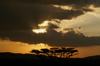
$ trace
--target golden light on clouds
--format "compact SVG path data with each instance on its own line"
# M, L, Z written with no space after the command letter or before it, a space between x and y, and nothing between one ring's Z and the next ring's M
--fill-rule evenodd
M53 5L54 7L58 7L59 9L59 7L65 10L72 10L72 6L65 6L57 5Z
M41 46L47 46L44 44L38 44Z
M33 29L32 31L36 33L46 33L47 31L46 32L46 28L48 25L49 21L45 21L41 24L38 24L39 28L40 29Z
M36 33L46 33L47 32L46 29L33 29L32 31Z
M39 27L44 26L48 26L48 22L50 21L45 21L41 24L38 24L38 26L41 26Z
M88 14L90 14L100 18L100 7L95 8L92 4L89 8L94 10L94 12L88 12Z

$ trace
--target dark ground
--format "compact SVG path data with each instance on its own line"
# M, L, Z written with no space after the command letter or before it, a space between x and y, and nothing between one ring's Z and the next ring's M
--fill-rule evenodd
M67 59L61 58L63 59L55 58L51 58L53 59L44 56L40 56L28 54L20 54L6 53L0 53L0 64L4 64L2 65L0 65L1 66L7 65L11 65L15 66L16 65L20 65L24 66L25 65L29 66L32 65L30 66L38 65L42 64L40 65L47 65L45 66L52 65L64 65L68 66L66 65L70 66L68 65L73 66L71 65L78 66L83 66L88 65L88 66L93 65L97 66L95 65L100 65L100 56L94 56L83 58L71 58Z

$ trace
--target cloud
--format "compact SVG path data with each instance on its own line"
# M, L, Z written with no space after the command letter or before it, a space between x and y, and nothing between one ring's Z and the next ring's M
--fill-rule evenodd
M67 31L65 30L69 31L73 31L74 29L75 28L66 27L68 28L63 28L64 31Z
M89 8L95 10L94 12L88 12L88 14L91 14L95 16L100 18L100 8L98 8L100 7L96 8L92 6Z
M39 23L40 25L43 21L47 20L58 19L60 20L65 19L70 19L75 18L79 16L84 14L84 12L80 10L75 10L77 11L71 10L64 10L60 8L57 8L53 6L49 5L41 5L35 4L31 5L19 4L1 4L0 7L1 11L0 12L1 16L0 17L0 30L27 30L35 28L39 28L38 25Z
M3 3L10 4L14 3L21 4L27 4L25 5L30 4L35 4L48 5L65 5L75 8L79 9L80 8L87 8L91 5L94 5L96 7L100 7L100 0L8 0L10 1L6 0L0 0L1 4L5 4Z
M1 14L0 17L0 30L27 30L35 28L39 28L38 25L39 24L43 23L43 21L48 20L57 19L61 20L65 19L72 20L70 19L75 18L79 16L85 14L83 13L90 11L88 12L94 11L88 7L91 5L93 5L97 7L98 6L99 8L99 4L97 3L100 3L100 1L98 0L87 0L89 1L83 0L62 0L64 1L58 0L47 0L49 1L45 0L8 0L10 1L6 0L0 0L0 11L1 9L0 14ZM72 9L70 10L65 10L59 7L55 7L52 5L66 5L70 7L72 7Z
M99 2L100 4L100 1L98 0L62 0L29 0L0 0L0 38L5 39L5 37L9 38L12 41L18 41L31 44L44 43L49 44L51 46L71 46L75 47L80 46L84 46L99 45L100 41L100 37L86 37L86 36L79 32L75 33L77 32L73 29L71 28L67 28L64 30L71 30L64 34L62 32L58 32L53 29L54 28L59 28L59 26L57 26L51 23L49 24L47 29L47 33L39 34L35 34L37 33L32 32L32 29L39 28L38 24L40 24L44 22L46 20L51 21L49 20L56 19L62 20L65 19L70 20L86 13L87 12L89 12L94 11L88 7L91 5L94 5L96 7L100 7ZM73 8L70 10L65 10L59 7L55 7L52 5L66 5Z
M38 49L39 50L43 48L52 48L50 46L42 44L43 43L38 44L34 45L36 44L31 44L31 45L27 43L17 42L19 41L15 42L17 41L11 41L7 39L8 40L1 40L0 38L0 52L7 52L20 53L29 53L29 51L31 51L34 47L34 49ZM44 45L44 46L43 47L43 45Z
M87 4L95 4L96 6L96 3L98 7L99 6L98 2L100 2L100 0L62 0L64 1L58 0L47 0L49 1L45 0L8 0L10 1L6 0L0 0L1 2L6 3L4 2L9 3L15 3L13 2L22 3L27 3L31 4L29 3L36 4L45 4L45 5L49 4L49 5L53 4L66 5L75 4L76 5L82 5L83 6ZM80 7L81 6L79 6L79 7Z
M60 28L60 27L54 24L50 23L49 23L47 28L50 29L56 28Z
M84 29L81 27L77 27L77 31L78 30Z
M9 40L13 41L17 41L26 43L31 44L37 44L41 43L48 44L50 46L61 46L74 47L78 47L89 46L100 45L100 39L99 41L100 37L87 37L83 34L78 31L76 32L74 29L66 28L67 29L71 30L65 33L59 32L58 32L55 30L51 28L48 28L47 31L47 33L45 33L37 34L31 31L32 30L27 31L29 30L23 31L0 31L0 37L8 37L9 39Z

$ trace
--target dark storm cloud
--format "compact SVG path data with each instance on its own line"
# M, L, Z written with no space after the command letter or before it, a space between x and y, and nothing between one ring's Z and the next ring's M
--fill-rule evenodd
M26 43L33 44L43 43L47 44L51 46L65 46L74 47L78 47L89 46L100 45L100 37L87 37L83 34L78 31L77 32L70 28L66 28L68 30L69 29L70 31L66 33L58 32L51 28L48 28L47 31L47 33L37 34L31 31L32 30L26 31L1 31L0 34L1 37L10 37L8 38L12 41L18 41Z
M14 3L22 4L20 3L27 4L36 4L49 5L65 5L72 6L74 8L80 8L84 7L88 8L88 6L93 5L96 7L100 7L100 0L0 0L1 4L3 3L4 5L4 3L8 4L11 3L9 4Z
M69 19L75 18L79 16L84 14L85 13L89 11L93 11L94 10L87 8L91 5L98 6L99 8L99 4L97 3L100 3L100 1L98 0L0 0L0 30L27 30L35 28L38 28L38 24L39 24L46 20L58 19L60 20L64 19L68 19L71 20ZM67 5L73 8L71 9L73 10L63 10L63 9L59 7L59 8L52 6L54 5Z
M1 4L0 9L1 9L0 12L0 30L26 30L36 28L38 28L38 24L39 24L46 20L57 19L61 19L59 20L66 19L70 19L75 18L83 14L84 14L84 12L80 10L75 10L77 11L71 10L62 10L64 9L53 7L55 6L48 5L44 6L46 5L36 5L38 4L30 5L26 5L10 4Z
M47 31L47 33L39 34L37 34L33 32L32 31L33 28L39 28L38 25L39 23L40 25L43 21L48 20L57 19L61 20L66 19L70 20L84 14L85 13L89 11L93 11L94 10L90 9L89 8L90 5L94 5L95 7L99 7L100 5L99 6L100 1L98 0L0 0L0 38L4 39L6 37L10 39L12 41L18 41L27 43L31 44L44 43L49 44L51 46L71 46L75 47L82 46L86 46L99 45L100 43L100 37L85 37L82 33L78 32L77 34L74 30L75 29L67 28L64 30L68 30L70 31L64 34L62 32L58 32L53 29L54 28L59 28L58 26L51 24L49 24ZM66 5L72 7L72 9L70 10L65 10L59 7L55 7L52 5Z
M49 4L48 5L54 4L61 5L68 5L73 4L74 5L78 5L84 6L92 4L99 5L98 2L100 2L100 0L0 0L1 2L6 3L15 3L13 2L22 3L27 3L31 4L29 3L36 4L47 4L45 5ZM79 7L80 7L81 6L79 6Z
M48 27L46 27L51 29L54 28L60 28L56 25L51 23L48 23Z

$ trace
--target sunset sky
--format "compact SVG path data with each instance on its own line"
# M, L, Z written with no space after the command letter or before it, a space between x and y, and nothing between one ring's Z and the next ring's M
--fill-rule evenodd
M0 52L4 52L21 53L31 53L28 51L31 51L33 49L50 48L53 47L73 47L79 51L79 54L73 57L77 57L81 58L89 56L100 55L100 0L0 0Z

